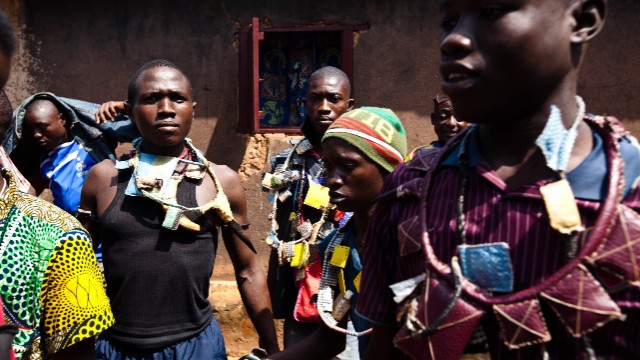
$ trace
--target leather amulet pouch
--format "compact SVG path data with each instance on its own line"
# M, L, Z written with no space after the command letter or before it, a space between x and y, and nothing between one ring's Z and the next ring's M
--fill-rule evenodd
M398 317L400 321L400 329L394 338L394 345L413 359L428 360L432 359L443 360L456 360L461 358L465 346L485 312L461 298L457 297L453 288L430 272L426 272L426 277L424 281L399 307ZM445 318L438 324L436 323L441 314L445 313L451 305L451 310ZM434 325L435 329L428 331L428 329Z
M620 204L617 208L617 212L616 221L606 240L597 251L587 258L590 262L603 269L619 275L619 279L618 284L607 284L610 288L621 287L620 282L627 282L632 285L640 286L640 216L636 212L624 205Z

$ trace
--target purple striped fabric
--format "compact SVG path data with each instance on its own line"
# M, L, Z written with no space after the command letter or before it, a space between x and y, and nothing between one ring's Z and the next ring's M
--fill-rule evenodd
M538 187L545 182L539 182L512 192L505 192L505 184L486 162L480 161L476 167L470 167L465 208L467 243L472 244L503 241L509 244L514 274L514 290L520 290L539 282L561 266L562 258L562 243L559 233L551 229ZM421 274L424 270L424 257L421 251L403 256L399 255L395 234L399 218L405 219L418 214L417 201L404 201L400 200L377 205L371 218L362 257L363 261L362 287L357 308L358 313L374 322L384 324L395 324L395 305L388 285ZM445 262L449 263L458 243L456 232L455 205L459 183L459 172L456 166L440 166L433 180L427 207L428 214L427 229L436 255ZM593 346L599 356L606 358L626 358L640 354L640 292L636 287L612 295L627 316L627 320L611 322L591 335ZM547 346L551 358L577 358L575 342L555 319L549 319L548 323L553 339ZM383 192L425 173L411 169L410 163L399 168L388 177ZM598 213L599 201L577 200L583 223L587 229L594 224ZM528 358L541 349L527 348L515 353L505 354L506 348L502 347L501 353L496 358L511 357ZM640 191L636 187L623 201L636 211L640 210Z

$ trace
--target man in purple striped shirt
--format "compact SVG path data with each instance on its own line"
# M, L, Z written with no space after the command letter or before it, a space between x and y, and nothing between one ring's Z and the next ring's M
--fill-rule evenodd
M455 116L476 123L440 150L420 155L388 176L381 198L372 215L364 249L362 284L357 311L375 324L366 359L401 358L397 348L415 358L459 359L463 353L483 353L495 358L636 358L640 350L640 292L637 287L640 271L640 246L633 236L640 222L635 214L640 208L640 150L635 139L625 134L618 121L586 114L583 100L576 96L577 75L587 44L602 28L607 0L520 0L492 2L465 0L442 0L441 5L441 68L443 90L452 100ZM623 176L618 164L624 163Z

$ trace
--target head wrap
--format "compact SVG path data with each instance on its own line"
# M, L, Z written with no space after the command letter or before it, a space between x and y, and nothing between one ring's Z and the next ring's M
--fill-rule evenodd
M345 113L331 124L322 139L323 143L327 139L333 137L342 139L359 150L368 158L389 172L402 163L407 150L406 134L401 122L394 112L389 109L373 107L363 107Z
M439 95L435 95L432 99L434 108L434 110L440 107L440 105L446 102L451 102L450 98L446 95L442 94L437 94Z

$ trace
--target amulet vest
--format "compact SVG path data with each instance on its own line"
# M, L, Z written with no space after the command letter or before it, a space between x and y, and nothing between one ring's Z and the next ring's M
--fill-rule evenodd
M116 321L105 333L109 339L125 347L146 348L160 348L190 338L205 328L212 319L212 311L208 299L210 278L212 274L217 246L217 228L204 214L197 212L186 212L187 218L202 226L199 232L180 229L173 231L162 228L165 212L159 203L142 196L125 196L124 192L132 173L131 169L119 170L116 195L100 219L105 279L108 285L107 292ZM178 186L177 195L178 203L188 207L198 206L196 199L196 186L202 181L185 178Z

